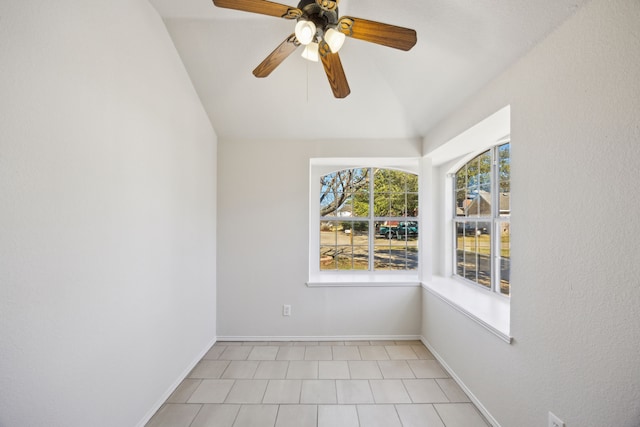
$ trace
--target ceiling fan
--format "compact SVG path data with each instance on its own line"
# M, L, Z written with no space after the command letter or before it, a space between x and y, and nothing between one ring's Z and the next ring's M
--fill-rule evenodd
M257 77L266 77L301 45L305 46L302 56L311 61L321 60L335 98L344 98L351 93L338 52L345 40L346 36L406 51L410 50L418 42L415 30L349 16L338 17L338 0L301 0L296 8L265 0L213 0L214 6L261 14L297 21L295 32L286 38L252 73Z

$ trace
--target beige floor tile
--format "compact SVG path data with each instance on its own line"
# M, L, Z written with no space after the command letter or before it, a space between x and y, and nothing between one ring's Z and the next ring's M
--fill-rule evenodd
M305 404L333 404L337 403L335 380L303 380L302 386L300 403Z
M316 346L318 345L318 341L296 341L291 343L294 346Z
M331 361L333 357L332 355L331 346L307 346L305 352L304 360L308 360L327 361Z
M277 354L276 360L304 360L305 346L291 346L289 347L279 347L279 350Z
M233 380L228 380L223 379L219 380L202 380L201 384L196 389L188 400L188 403L223 403L235 381Z
M460 387L453 379L449 378L450 379L436 379L436 381L446 395L450 402L463 403L470 402L470 399L468 397Z
M246 360L251 351L253 347L249 346L235 345L228 345L224 352L217 358L220 360Z
M242 405L239 412L233 427L274 427L279 407L276 405Z
M383 378L377 362L373 361L348 361L351 379L381 379Z
M318 408L318 427L359 427L359 421L356 406L352 405L320 405Z
M205 355L203 358L204 359L214 360L219 358L220 356L224 351L227 347L225 346L220 346L214 345Z
M320 341L319 340L318 345L331 346L344 346L344 341Z
M446 427L487 427L489 425L473 405L469 403L451 403L447 404L439 404L433 405L443 421Z
M368 380L337 380L336 383L337 398L338 404L359 404L374 403L373 395Z
M198 386L200 385L201 381L200 379L190 379L186 378L188 379L183 380L180 384L174 391L167 400L166 403L186 403L189 398Z
M398 345L394 346L384 346L391 360L407 360L418 359L417 355L416 355L411 346L407 345Z
M257 368L253 378L256 379L284 379L286 375L289 365L289 361L260 361Z
M417 378L448 378L449 376L439 363L435 360L423 360L411 361L411 360L407 362L413 372Z
M317 427L317 405L281 405L279 409L275 427Z
M406 361L402 360L394 360L390 361L377 361L383 376L386 379L395 379L416 378L413 372L410 368Z
M242 346L243 345L260 346L267 346L269 345L268 342L262 341L246 341L248 342L243 342Z
M268 382L268 380L237 380L231 389L224 403L237 404L254 404L261 403L263 399Z
M371 380L370 383L375 402L379 404L411 403L411 400L401 380Z
M403 427L445 427L433 406L429 404L414 404L410 405L396 405L396 409L402 423Z
M319 361L319 379L350 379L349 367L347 361Z
M165 404L161 408L146 425L146 427L189 427L201 408L201 405L187 404Z
M367 341L345 341L344 344L346 346L369 346L371 342Z
M389 356L384 346L360 346L359 348L362 360L389 360Z
M289 361L289 366L286 377L288 379L318 379L318 361Z
M357 407L360 423L360 427L402 427L401 423L395 408L393 405L358 405Z
M419 345L412 346L413 351L415 352L418 357L418 359L427 359L432 360L436 358L433 355L423 344Z
M302 380L270 380L265 393L263 401L264 404L298 404L300 401L301 388L302 384Z
M411 398L413 403L439 403L450 402L446 396L434 379L416 379L414 380L403 380L406 388Z
M275 346L255 346L249 355L248 354L247 360L260 360L258 361L267 360L275 360L279 349L279 347Z
M390 345L395 345L395 341L391 340L380 340L376 341L370 341L371 345L385 346Z
M246 361L232 361L222 375L222 378L229 379L249 379L253 378L259 364L259 361Z
M345 361L352 360L362 360L357 346L332 346L333 356L333 360L341 360Z
M214 404L205 404L189 427L232 427L240 408L240 405Z
M189 378L204 378L215 379L220 378L225 370L228 366L230 362L229 361L213 360L201 360L194 368L189 375Z

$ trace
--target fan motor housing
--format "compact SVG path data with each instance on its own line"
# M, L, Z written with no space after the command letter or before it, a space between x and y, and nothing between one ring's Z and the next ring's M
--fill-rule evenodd
M298 9L302 10L303 14L298 20L307 20L314 23L320 36L330 27L335 27L338 23L338 10L337 6L334 11L328 11L321 8L315 0L301 0L298 5Z

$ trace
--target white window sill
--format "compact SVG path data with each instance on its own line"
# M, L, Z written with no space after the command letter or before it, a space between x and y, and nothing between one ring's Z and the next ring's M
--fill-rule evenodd
M511 343L512 339L510 335L510 299L463 283L455 279L434 276L431 280L422 283L422 287L427 291L482 326L507 343Z
M313 275L306 284L309 287L381 287L408 286L419 287L421 284L416 274L374 274L366 273L353 273L349 274L341 273L329 273Z

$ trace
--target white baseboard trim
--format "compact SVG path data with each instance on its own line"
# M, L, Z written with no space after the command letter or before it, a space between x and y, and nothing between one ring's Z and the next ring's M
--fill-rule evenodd
M491 415L487 409L473 393L456 374L451 368L424 337L420 337L421 341L449 374L463 390L468 396L473 403L493 427L501 427L495 418Z
M292 341L309 342L346 341L396 341L421 340L421 335L350 335L348 336L218 336L217 342L236 342L240 341L251 342L288 342Z
M175 382L170 386L168 390L164 392L158 400L136 426L137 427L144 427L164 403L191 371L217 341L217 338L214 338L187 367L179 376Z

